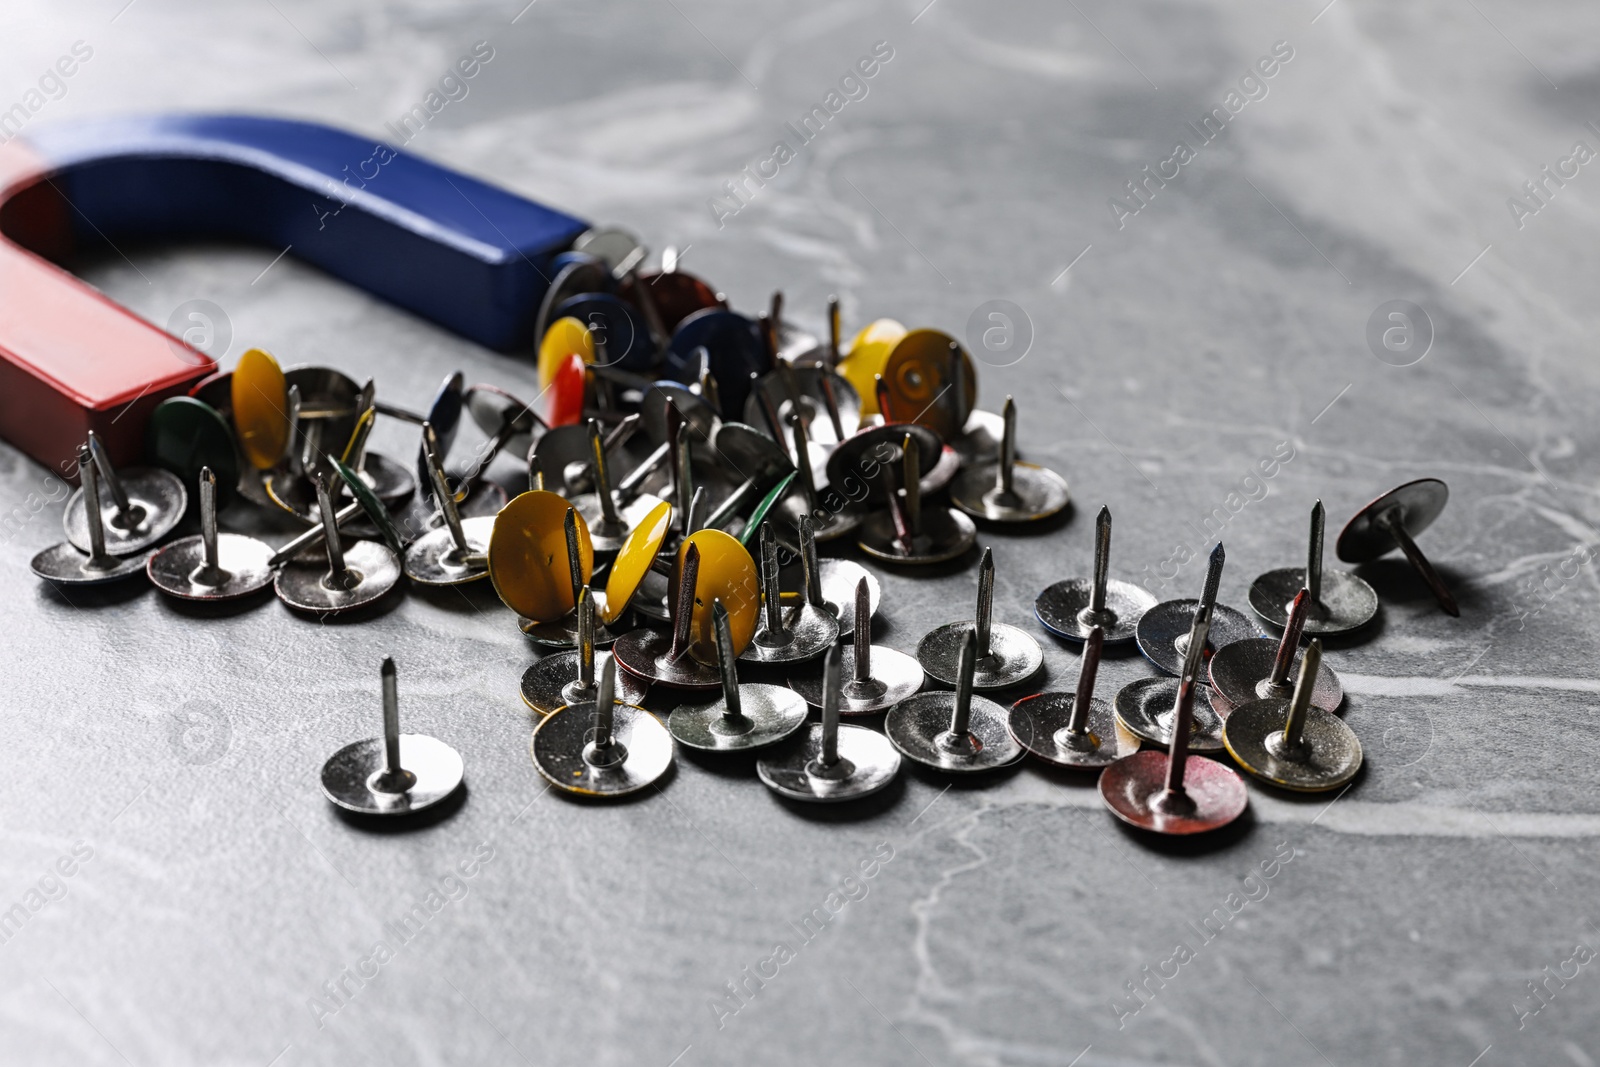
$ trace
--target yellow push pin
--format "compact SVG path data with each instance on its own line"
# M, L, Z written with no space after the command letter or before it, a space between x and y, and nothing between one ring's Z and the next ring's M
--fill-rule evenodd
M552 322L540 342L537 362L540 390L548 389L558 373L572 355L579 355L587 366L595 362L595 345L593 336L587 326L579 319L567 315Z
M263 350L252 348L242 355L231 377L231 397L234 426L242 454L257 471L265 471L276 465L285 456L290 440L290 422L287 384L283 372L275 359Z
M620 620L655 563L657 556L671 526L672 505L662 500L636 525L619 550L607 577L603 603L598 611L600 621L606 626L612 626Z
M875 378L882 373L892 350L907 333L906 327L893 319L879 319L864 327L855 337L848 351L838 362L837 369L860 396L862 416L879 414L875 385Z
M521 617L536 622L553 622L573 614L581 587L588 583L593 570L593 549L586 525L567 501L553 493L537 490L524 493L511 500L495 519L488 550L488 569L493 586L503 602ZM576 543L576 581L567 543L569 523Z
M945 442L952 439L966 426L977 392L977 379L971 360L955 339L938 330L919 329L906 333L892 349L881 372L887 385L893 411L935 431Z

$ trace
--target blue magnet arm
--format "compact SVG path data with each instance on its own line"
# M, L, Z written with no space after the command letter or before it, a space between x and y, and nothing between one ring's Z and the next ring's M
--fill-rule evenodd
M487 346L501 350L533 344L534 319L553 272L550 262L589 226L582 220L378 142L313 123L245 116L170 115L93 120L28 131L26 140L51 170L51 182L67 198L71 245L220 238L254 242L312 263L338 278Z

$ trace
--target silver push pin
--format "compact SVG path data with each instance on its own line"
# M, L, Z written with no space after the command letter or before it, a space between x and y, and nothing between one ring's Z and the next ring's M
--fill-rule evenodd
M572 498L572 503L588 522L591 538L596 552L614 552L620 549L635 527L662 501L648 494L635 494L625 503L619 503L611 475L611 461L607 453L614 447L601 433L599 420L589 419L586 427L587 451L586 462L594 491Z
M369 815L402 815L430 808L454 794L464 781L463 759L454 748L428 735L400 733L395 664L388 656L382 663L383 736L354 742L337 751L323 766L321 780L326 799L344 810Z
M841 724L839 702L841 690L840 650L829 650L823 665L823 695L821 723L812 725L796 742L757 762L757 772L764 784L784 798L806 802L843 802L873 794L890 785L899 770L902 758L884 735L868 728Z
M805 510L815 525L815 540L825 542L836 540L854 532L864 520L866 513L851 507L824 507L817 485L814 466L809 462L798 462L796 483L801 491L797 502L803 502ZM805 422L797 415L791 414L790 421L795 452L799 456L810 456L810 446Z
M1059 582L1045 589L1036 600L1035 613L1042 625L1058 636L1076 641L1084 641L1095 626L1103 628L1105 643L1111 646L1135 639L1140 617L1156 603L1154 596L1140 586L1108 577L1112 522L1109 509L1102 506L1096 521L1094 574L1092 579L1074 578Z
M218 531L215 476L209 467L203 467L199 476L201 534L177 540L156 552L148 561L147 570L151 582L162 592L183 600L227 600L246 596L264 589L273 582L272 548L256 538Z
M814 571L817 577L822 602L832 612L837 609L841 628L840 637L850 636L857 619L854 609L856 590L863 579L868 585L870 617L875 617L879 609L882 595L878 578L864 566L852 560L834 558L816 559Z
M1103 771L1098 782L1102 800L1110 812L1128 825L1166 835L1187 835L1215 830L1236 820L1248 804L1248 793L1240 775L1227 766L1203 756L1190 756L1191 717L1197 681L1195 673L1189 670L1180 681L1172 740L1166 753L1143 750L1116 761Z
M1008 724L1012 737L1030 753L1053 764L1080 769L1099 769L1137 750L1139 740L1118 727L1114 710L1108 702L1094 698L1094 690L1103 644L1103 632L1096 627L1085 641L1075 693L1045 692L1018 701L1011 707Z
M870 591L867 579L863 577L858 581L853 610L852 642L841 651L842 671L847 678L840 690L840 713L846 715L865 715L882 711L917 693L924 682L924 671L915 658L893 649L871 644L871 618ZM821 707L826 696L822 679L808 674L791 674L788 685L811 705Z
M1066 480L1052 470L1016 459L1017 414L1014 399L1008 395L1003 410L1004 431L997 463L966 465L950 484L951 498L956 507L974 517L1000 523L1023 523L1041 520L1059 513L1068 503L1070 496Z
M938 770L954 773L979 773L1008 765L1022 758L1024 750L1008 729L1008 711L1002 705L973 693L978 637L970 627L960 632L959 666L955 692L937 691L916 694L890 709L885 719L885 731L892 744L906 757Z
M839 620L825 608L804 597L791 606L783 603L779 582L779 566L775 536L770 522L764 522L760 529L760 578L762 601L758 624L753 638L740 657L745 661L760 663L791 663L813 659L822 654L838 640Z
M134 554L155 545L181 522L187 507L187 495L182 480L170 472L160 468L131 468L120 473L112 466L105 447L91 429L88 433L88 450L111 506L107 509L102 498L103 534L107 553L117 556ZM67 540L84 553L91 550L86 495L81 486L67 501L63 522ZM80 455L80 478L84 463Z
M991 549L985 548L980 565L975 620L949 623L930 631L919 643L917 657L927 675L947 684L955 684L961 672L965 635L972 634L976 637L976 659L972 685L979 690L1001 689L1021 683L1036 674L1043 662L1043 653L1036 640L1018 627L992 621L995 568Z
M595 656L596 608L591 589L584 585L578 599L578 649L547 655L526 669L521 679L520 692L525 704L541 715L547 715L567 705L595 702L598 691L595 675ZM624 671L618 676L616 698L626 704L639 704L646 696L648 685Z
M1455 618L1461 614L1454 597L1440 576L1415 543L1414 538L1434 522L1448 501L1448 486L1440 479L1424 478L1403 484L1371 502L1353 517L1341 532L1336 544L1337 557L1345 562L1360 563L1375 559L1398 547L1431 591L1442 610Z
M592 703L571 704L545 718L534 730L530 746L531 757L538 772L557 788L579 795L609 797L633 793L658 781L671 765L674 751L671 736L656 716L641 708L614 701L616 662L608 655L599 675L597 699Z
M581 646L580 619L577 608L586 584L583 575L577 510L569 505L564 512L563 528L568 576L575 608L562 617L546 623L524 618L519 620L519 627L524 634L537 644L547 647L561 649L577 649ZM597 619L593 631L593 642L600 647L610 646L617 639L615 634Z
M1218 714L1226 716L1236 707L1255 700L1272 698L1288 699L1295 689L1291 678L1308 607L1309 593L1303 590L1294 598L1282 639L1259 638L1236 642L1219 650L1210 660L1211 702ZM1343 698L1342 686L1334 672L1325 664L1321 664L1314 681L1310 699L1313 705L1330 712L1337 710Z
M1311 510L1309 548L1306 568L1277 568L1260 575L1249 588L1249 599L1252 610L1268 625L1281 629L1286 626L1291 602L1302 588L1309 592L1308 612L1303 631L1308 635L1336 636L1359 630L1372 621L1378 611L1378 597L1371 585L1353 573L1342 571L1324 571L1323 564L1325 510L1319 499Z
M323 527L327 564L326 570L318 563L290 561L278 571L275 581L276 594L289 607L308 612L332 614L348 611L376 601L394 587L403 572L398 555L383 543L361 540L345 545L339 532L325 481L318 476L315 481L320 521Z
M43 550L32 558L31 567L36 576L63 585L79 585L98 584L126 578L144 572L147 563L143 554L124 557L113 556L107 551L105 527L100 505L99 480L89 444L79 445L78 460L82 484L79 493L83 508L88 545L86 554L68 540Z
M1186 654L1176 678L1140 678L1123 687L1115 697L1115 714L1120 725L1137 738L1164 746L1170 745L1172 728L1176 720L1181 677L1192 674L1198 680L1205 677L1205 656L1212 643L1209 638L1210 609L1203 606L1191 614L1191 629L1184 635ZM1221 751L1223 722L1217 710L1203 703L1196 703L1191 708L1188 747L1190 751L1212 752Z
M714 690L721 685L721 674L717 667L698 662L690 653L692 642L691 632L700 562L699 546L691 541L684 553L676 585L669 593L669 633L642 627L616 639L612 655L624 671L650 683L690 690Z
M1321 792L1335 789L1354 779L1363 761L1362 745L1352 729L1339 718L1311 704L1311 692L1321 659L1321 639L1313 639L1305 652L1294 692L1289 701L1277 698L1249 702L1235 709L1228 717L1222 738L1235 761L1254 777L1279 787L1302 792Z
M1211 553L1200 599L1173 599L1156 604L1143 614L1136 628L1137 641L1141 652L1158 668L1171 675L1181 675L1186 658L1193 620L1203 608L1211 622L1203 655L1208 659L1216 649L1238 641L1258 637L1258 631L1240 611L1215 602L1226 557L1223 545L1219 542ZM1206 678L1203 662L1198 677Z
M921 469L921 447L912 433L905 432L895 450L900 466L899 491L896 487L894 459L881 465L887 509L868 516L858 531L858 546L870 555L887 561L917 565L937 563L956 558L967 552L976 541L976 529L971 519L956 510L938 506L924 509L922 497L924 486Z
M838 638L850 636L855 626L855 586L867 572L858 564L847 561L829 561L829 563L847 565L827 567L818 559L816 529L810 515L804 515L796 522L806 601L830 614L838 623ZM875 611L876 597L876 579L868 585L874 594L872 603ZM855 572L855 582L850 581L851 570Z
M433 496L444 519L443 526L426 533L411 544L405 552L404 569L407 576L418 583L436 586L456 585L481 579L488 575L487 552L495 521L493 517L461 518L454 493L449 486L441 460L438 441L431 423L424 421L422 428L422 447Z
M791 689L769 684L739 684L728 613L720 599L713 599L712 610L722 687L722 699L706 704L681 706L672 711L668 720L669 731L677 741L695 749L715 751L746 750L766 746L789 738L804 726L808 717L808 707L804 698Z

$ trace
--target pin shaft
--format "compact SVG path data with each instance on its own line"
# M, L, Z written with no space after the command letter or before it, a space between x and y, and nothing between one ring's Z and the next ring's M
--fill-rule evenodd
M1317 500L1311 512L1308 554L1306 570L1306 579L1304 587L1309 593L1311 604L1321 605L1320 593L1322 582L1325 518L1325 511L1322 502Z
M712 609L717 645L718 660L724 699L724 719L729 720L742 719L742 706L729 615L720 598L713 599Z
M1109 570L1109 559L1112 525L1112 518L1108 508L1103 506L1096 519L1095 552L1093 583L1091 593L1090 612L1097 617L1105 612Z
M1405 528L1399 510L1395 509L1378 516L1376 523L1394 538L1411 565L1428 586L1440 607L1450 615L1458 617L1460 612L1454 597L1432 565L1427 559Z
M979 570L978 591L974 630L976 637L976 656L980 659L988 657L990 653L993 609L993 590L995 570L991 549L985 548Z
M384 755L383 778L391 781L402 772L400 749L400 734L398 706L396 669L392 658L386 657L383 662L381 672L384 739Z
M1293 662L1305 624L1309 603L1309 592L1303 588L1292 602L1285 629L1275 656L1272 672L1268 680L1271 687L1280 688L1287 685Z
M216 477L209 467L202 467L199 480L201 531L205 574L213 575L219 570L218 527L216 505Z
M871 638L870 634L871 620L870 592L867 579L863 577L858 582L854 603L854 625L852 634L854 653L853 680L860 684L871 680Z
M102 567L111 562L106 547L103 519L99 491L99 475L90 444L79 446L78 461L84 499L86 523L90 542L89 566Z
M1086 731L1104 640L1104 630L1098 625L1093 627L1085 641L1075 693L1072 713L1068 725L1068 732L1075 737L1081 737Z
M1303 657L1297 682L1290 702L1283 732L1283 743L1285 751L1292 753L1301 750L1304 727L1322 655L1322 645L1320 639L1313 639L1309 644Z

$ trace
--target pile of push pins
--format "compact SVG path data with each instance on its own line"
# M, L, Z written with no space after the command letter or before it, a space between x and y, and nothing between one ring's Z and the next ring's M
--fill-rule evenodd
M1357 575L1323 569L1324 508L1313 507L1306 565L1265 572L1249 588L1250 611L1279 637L1262 637L1248 615L1216 601L1225 555L1216 545L1199 598L1158 602L1142 587L1110 577L1112 515L1102 507L1095 525L1093 574L1054 583L1038 595L1034 613L1046 632L1083 647L1075 691L1034 693L1006 707L981 694L1024 687L1041 669L1044 651L1028 630L993 619L994 555L983 549L973 615L928 632L912 656L871 643L879 582L860 562L819 556L818 545L855 544L866 557L910 567L961 558L976 547L978 524L1030 524L1061 512L1070 500L1065 478L1017 458L1017 407L1008 396L999 414L977 410L973 361L950 335L879 319L843 345L836 300L820 341L784 320L780 294L765 314L747 318L667 254L659 271L642 270L647 252L620 231L591 231L564 255L538 316L540 396L530 404L497 387L449 376L423 413L379 401L374 388L326 367L284 368L260 349L153 412L147 433L151 467L116 471L93 435L78 451L82 486L67 502L66 541L33 558L37 575L62 585L147 577L162 593L189 600L233 600L271 587L291 610L318 617L368 606L403 585L446 586L488 579L540 656L521 677L521 698L539 717L529 745L536 770L558 789L596 797L632 793L661 779L679 745L711 753L756 752L760 781L790 800L842 802L883 790L906 759L950 775L994 771L1026 756L1097 775L1105 805L1127 823L1164 833L1196 833L1232 822L1248 803L1241 771L1280 788L1313 792L1344 787L1362 767L1361 742L1336 714L1344 695L1319 639L1362 630L1378 611L1377 593ZM464 777L459 753L431 737L400 734L394 664L383 663L384 737L344 747L323 768L324 793L343 809L374 814L411 813L452 796ZM1445 484L1427 478L1401 486L1360 510L1337 539L1338 558L1359 563L1399 547L1451 615L1455 601L1413 540L1444 508ZM1132 641L1166 677L1135 680L1109 702L1094 695L1102 649ZM218 510L242 500L305 527L281 548L218 527ZM418 426L416 460L406 465L366 449L378 417ZM512 497L486 473L498 454L526 456L529 490ZM460 470L446 467L464 413L488 440ZM665 722L640 706L651 688L683 695ZM190 484L198 487L199 534L165 542L187 516ZM787 682L740 682L741 662ZM784 589L783 563L798 559L796 588Z

